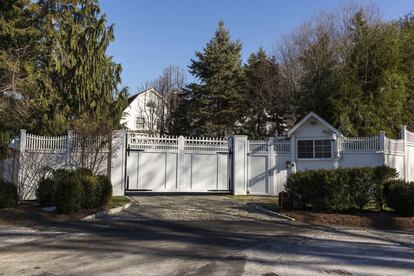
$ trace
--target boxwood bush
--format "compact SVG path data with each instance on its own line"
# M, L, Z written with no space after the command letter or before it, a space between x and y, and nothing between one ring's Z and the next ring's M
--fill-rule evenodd
M112 186L108 177L101 175L93 175L90 170L81 168L83 169L71 170L64 170L60 169L53 172L51 176L40 181L36 194L40 205L45 206L49 206L56 205L59 212L66 213L75 212L84 209L91 209L109 206L112 195Z
M51 206L56 204L55 199L56 193L56 189L57 185L55 185L56 181L54 179L50 178L45 178L40 181L36 190L36 197L38 200L40 205L43 206Z
M378 168L342 168L331 170L309 170L295 173L289 177L285 186L286 194L286 200L285 207L295 209L310 209L320 211L340 211L354 209L361 209L372 199L376 199L376 195L375 188L389 178L396 175L395 169L391 169L386 167Z
M392 180L385 183L384 188L384 196L386 203L389 207L393 209L399 214L405 216L414 216L414 182L407 182L403 180Z
M63 213L67 213L79 211L84 205L84 193L81 181L81 178L77 177L69 177L71 178L66 178L59 182L57 184L55 199L57 211Z
M18 195L16 187L13 183L8 182L2 179L0 179L0 208L13 208L17 207L18 203Z

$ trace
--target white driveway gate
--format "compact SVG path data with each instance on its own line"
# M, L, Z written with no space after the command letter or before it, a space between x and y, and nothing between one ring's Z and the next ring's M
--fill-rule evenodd
M127 142L126 175L126 191L133 191L164 192L230 192L230 172L229 143L226 139L195 138L173 137L145 136L128 132Z

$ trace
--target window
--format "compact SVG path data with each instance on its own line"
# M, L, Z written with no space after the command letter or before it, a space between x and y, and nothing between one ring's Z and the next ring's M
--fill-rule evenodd
M331 158L331 140L315 140L315 158Z
M143 117L136 117L136 129L144 129L144 127L145 121Z
M313 158L313 140L299 140L298 143L298 158Z
M298 148L298 158L307 159L326 159L331 158L331 140L327 139L322 139L318 140L298 140L297 144Z

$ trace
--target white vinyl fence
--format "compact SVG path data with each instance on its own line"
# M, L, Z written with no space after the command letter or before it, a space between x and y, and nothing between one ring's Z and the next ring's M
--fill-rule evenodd
M14 140L15 158L3 161L1 165L3 178L8 171L9 178L16 183L23 199L33 198L38 181L52 169L65 168L90 167L95 173L107 174L111 179L115 195L122 195L126 192L195 192L200 193L225 192L237 194L268 195L276 195L283 190L288 175L300 170L324 168L331 169L342 167L372 167L386 165L397 169L401 178L414 181L414 133L409 131L404 126L401 130L401 139L393 139L386 137L384 132L380 132L378 136L368 137L339 137L331 140L331 158L306 160L298 158L297 153L298 137L274 137L264 140L248 140L246 136L236 135L226 139L220 139L205 137L150 136L123 130L114 132L112 137L80 137L68 132L67 136L47 137L28 134L22 129L19 139Z
M23 199L33 199L39 180L47 175L53 170L62 168L73 169L71 168L85 167L90 169L95 173L110 175L110 167L108 163L111 159L111 155L109 152L109 142L107 137L82 137L74 135L70 132L65 136L50 137L27 134L25 130L22 130L20 136L14 140L13 149L17 153L12 160L5 160L9 164L14 164L6 169L3 168L3 177L16 183L19 195Z

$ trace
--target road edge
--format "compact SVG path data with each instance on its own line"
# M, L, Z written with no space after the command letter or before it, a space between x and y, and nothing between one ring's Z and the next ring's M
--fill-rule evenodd
M87 216L81 219L83 221L91 220L97 218L108 215L113 214L115 214L127 209L133 205L133 202L130 201L122 206L106 210L95 213Z
M295 221L295 218L290 217L286 215L269 210L256 204L252 203L251 206L255 208L256 210L261 212L265 214L270 216L274 216L280 218L286 219L291 221Z

